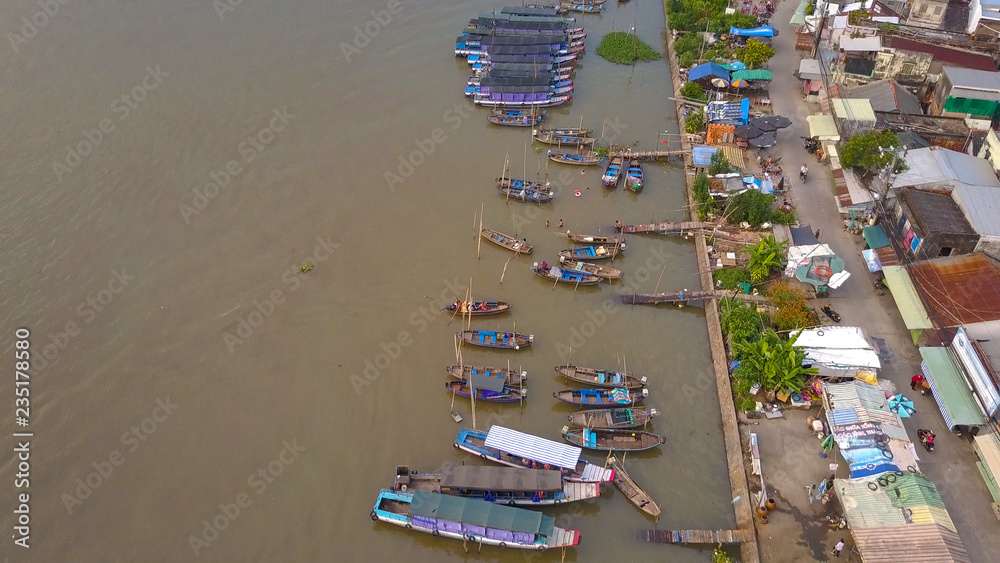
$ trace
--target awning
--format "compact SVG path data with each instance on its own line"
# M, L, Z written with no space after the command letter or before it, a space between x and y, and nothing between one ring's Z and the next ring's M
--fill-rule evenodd
M409 510L412 516L418 516L508 531L545 535L551 535L554 524L554 518L530 510L510 507L480 500L415 490Z
M490 429L484 444L487 448L493 448L542 463L568 469L576 469L581 456L581 449L495 425Z
M729 163L732 168L736 170L741 171L747 168L744 156L746 151L734 145L726 144L722 144L717 146Z
M948 348L942 347L920 347L919 351L923 361L921 366L925 376L931 385L931 389L949 429L953 429L957 426L980 426L986 423L985 416L976 403Z
M886 233L881 225L876 225L872 226L865 226L863 229L863 235L870 249L876 249L888 246L891 244Z
M1000 504L1000 488L998 484L1000 480L1000 435L995 428L990 428L988 432L982 432L974 438L974 450L979 460L976 464L984 478L994 500Z
M870 272L876 272L881 271L883 267L875 251L870 249L862 250L862 255Z
M887 266L883 265L883 272L885 276L885 281L908 330L924 330L934 328L932 323L906 269L902 266L897 265Z
M749 80L759 80L768 81L773 80L773 73L765 69L755 69L751 70L739 70L731 73L731 78L734 80L738 79Z
M840 138L834 117L827 115L811 115L806 117L809 128L809 136L821 141L839 141Z
M800 61L799 71L799 78L803 80L822 80L822 73L819 61L815 59L804 59Z

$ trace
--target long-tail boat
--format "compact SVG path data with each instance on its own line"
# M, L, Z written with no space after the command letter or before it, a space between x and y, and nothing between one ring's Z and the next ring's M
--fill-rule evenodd
M581 449L503 427L493 424L488 433L469 429L461 430L456 439L454 446L479 457L483 460L513 467L524 467L560 470L564 479L573 481L594 482L610 482L615 474L612 470L592 464L581 458Z
M492 385L493 381L487 378L481 378L482 383L473 383L476 401L504 403L518 403L527 398L527 389L522 387L513 387L506 385L502 378L497 379L498 385ZM461 397L470 398L472 394L472 388L469 381L464 379L445 382L445 386L448 391Z
M624 407L622 408L600 409L582 410L568 415L568 421L575 426L594 428L625 429L645 426L655 416L659 414L655 408L645 407Z
M528 335L520 333L496 331L476 330L468 330L456 334L469 344L482 347L508 349L512 349L517 350L531 345L533 341L533 335Z
M643 187L643 172L640 160L636 158L631 158L625 176L625 184L626 188L636 193L641 191Z
M634 429L628 430L594 429L583 427L577 427L563 426L562 431L563 436L568 442L586 449L602 451L642 451L658 447L665 443L666 439L653 433Z
M605 389L574 389L554 392L553 395L557 400L571 404L587 407L620 407L639 403L649 394L647 389L636 390L614 389Z
M532 267L533 271L540 277L559 283L566 283L576 285L594 285L600 283L602 278L583 272L565 269L545 264L534 263Z
M602 159L596 155L591 153L585 154L554 153L550 150L548 153L549 158L556 162L567 164L584 166L595 165L599 165Z
M553 518L531 510L501 505L484 501L422 491L406 492L381 489L370 516L373 521L377 520L412 530L452 539L508 548L539 550L576 546L579 542L581 532L555 527Z
M462 314L468 314L472 316L485 316L503 313L509 311L512 307L509 303L501 301L476 301L472 302L458 301L455 303L449 304L444 309L453 314L458 311Z
M446 371L453 377L460 379L468 379L479 374L486 374L501 377L508 386L522 386L526 382L528 375L526 371L519 372L505 368L463 365L446 366Z
M529 254L533 251L532 247L523 241L502 233L490 229L482 228L482 236L488 240L502 247L519 254Z
M621 179L623 170L624 159L619 156L612 156L602 177L602 182L605 187L617 187Z
M648 493L637 484L628 474L625 470L623 462L620 462L613 454L607 461L608 466L615 470L614 483L629 500L637 507L644 512L656 518L661 514L661 509Z
M503 188L507 187L516 190L525 189L549 193L552 193L552 189L547 182L540 182L517 178L504 177L496 179L496 181L499 187Z
M646 386L647 377L638 377L611 370L600 370L592 368L569 365L555 366L555 371L569 380L574 382L597 387L627 389L641 389Z
M507 187L500 185L498 187L500 194L506 198L510 198L529 203L548 203L552 201L554 197L553 193L548 191L541 191L532 189Z
M625 236L610 236L592 235L573 233L571 231L567 231L566 236L572 241L587 244L606 244L621 245L625 243Z
M557 130L541 128L534 130L533 135L535 140L541 143L559 145L579 146L590 145L596 142L596 138L579 135L575 135L563 133Z
M560 261L562 265L562 269L572 271L585 273L605 279L618 279L622 277L622 271L618 269L589 262L576 261L560 256Z
M624 243L620 245L595 245L575 247L559 251L558 256L569 260L592 261L597 260L610 259L623 253L625 249Z
M422 491L482 500L506 505L543 506L560 504L600 497L600 487L599 483L589 483L564 480L559 470L502 467L487 465L464 465L448 462L436 473L420 473L410 470L408 466L397 466L393 490L405 492Z

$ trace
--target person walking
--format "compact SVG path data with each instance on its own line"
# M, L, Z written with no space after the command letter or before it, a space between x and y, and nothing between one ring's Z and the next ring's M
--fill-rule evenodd
M918 386L922 385L924 378L922 374L915 374L911 379L911 389L916 391Z
M845 546L844 538L841 538L835 546L833 552L834 556L839 558L840 555Z

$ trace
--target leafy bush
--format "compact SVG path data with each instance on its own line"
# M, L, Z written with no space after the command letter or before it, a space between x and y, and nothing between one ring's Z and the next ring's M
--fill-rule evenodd
M735 386L741 387L747 384L760 383L763 388L771 390L782 390L790 392L799 392L805 383L805 376L817 373L815 368L805 369L802 365L805 355L804 349L793 346L799 335L794 335L787 340L782 340L772 329L766 329L758 339L745 341L734 345L735 354L741 363L733 375L742 381Z
M736 50L736 57L747 65L748 68L753 69L757 68L763 65L774 56L775 50L768 44L752 38L746 42L744 47Z
M620 64L632 64L636 61L649 61L661 59L661 54L645 43L638 39L636 35L622 31L616 31L606 34L597 49L597 54L612 62Z
M773 210L770 217L770 222L774 224L778 224L791 225L796 223L796 216L794 210L785 211L779 210Z
M683 97L693 100L703 101L707 101L707 97L703 88L698 83L692 82L686 82L681 88L680 92Z
M779 331L787 331L811 327L818 325L818 317L814 310L807 306L803 291L784 280L771 285L767 293L768 301L778 309L773 318L773 322Z
M749 271L744 268L734 267L718 269L713 271L713 279L716 283L716 287L728 290L734 290L738 289L740 283L748 283L751 281Z
M695 179L692 187L695 200L698 205L698 214L699 220L704 220L714 209L714 201L710 195L708 177L704 174L699 174Z
M783 267L787 243L777 241L773 235L763 236L757 244L743 248L750 256L747 268L754 283L761 283L769 277L772 270Z
M774 199L756 190L748 190L731 199L727 211L729 221L734 224L739 224L745 222L749 223L753 228L757 228L770 219L771 215L770 205Z
M695 65L697 61L697 53L689 51L678 55L678 61L679 65L683 68L689 68Z
M756 339L761 333L766 322L766 316L759 313L746 302L736 299L720 299L719 302L721 327L725 336L729 339L734 348L738 344Z
M696 111L689 114L685 119L685 131L692 134L700 132L705 126L705 122L704 117L701 111Z
M720 174L725 174L730 172L731 170L730 164L720 150L712 154L710 165L708 168L708 174L714 176Z
M815 5L811 3L806 6L804 12L805 17L806 16L812 16L815 10Z
M858 168L864 170L882 169L890 165L894 159L893 150L883 151L879 149L894 149L900 146L900 141L894 132L888 129L881 131L870 131L866 133L854 135L849 140L842 144L839 150L840 162L844 168Z

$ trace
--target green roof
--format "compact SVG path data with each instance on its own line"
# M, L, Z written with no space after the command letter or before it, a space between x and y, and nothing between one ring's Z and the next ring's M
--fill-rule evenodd
M920 330L933 328L931 321L906 269L902 265L883 266L886 283L908 330Z
M554 525L554 519L539 512L500 505L477 499L465 498L421 491L414 491L410 509L411 515L428 517L507 531L537 534L547 537L551 535Z
M982 116L993 116L997 113L998 105L997 101L949 97L945 102L943 110L946 111L956 113L977 115Z
M897 477L896 482L888 485L885 490L894 507L901 508L908 508L926 506L944 509L945 505L934 484L921 474L907 472Z
M863 235L870 249L876 249L890 246L891 244L886 233L881 225L876 225L872 226L865 226L863 229Z
M946 411L953 425L974 426L983 425L986 421L983 413L976 404L969 388L952 357L948 348L944 347L920 347L919 351L936 390L936 396Z
M762 80L769 81L773 79L773 73L765 69L756 69L752 70L741 70L732 72L730 77L734 80L738 79L751 80Z

